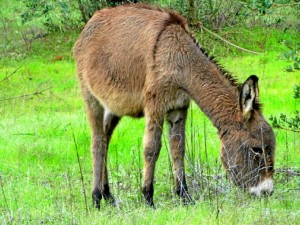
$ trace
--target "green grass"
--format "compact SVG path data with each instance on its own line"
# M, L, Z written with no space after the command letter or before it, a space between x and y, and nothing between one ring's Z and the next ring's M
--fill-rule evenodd
M197 203L193 206L183 207L173 193L173 178L167 146L167 135L163 136L163 146L157 165L155 181L155 201L157 209L153 210L144 205L141 192L141 184L143 163L142 154L142 139L144 127L144 119L136 120L124 117L113 134L109 151L110 182L112 191L118 203L118 207L112 207L102 202L100 213L91 207L91 185L92 171L90 151L90 134L75 72L75 67L71 54L71 48L79 33L75 33L49 35L45 38L34 41L28 51L21 40L10 47L0 59L0 224L185 224L300 224L300 178L292 173L284 172L288 168L293 172L300 171L300 135L289 131L275 130L277 142L276 169L281 172L275 174L276 189L271 197L264 199L255 199L240 191L227 180L219 158L219 143L215 128L194 103L190 109L187 125L187 180L192 196ZM257 29L250 34L245 30L245 37L240 37L234 27L231 31L240 45L258 51L262 43L264 48L259 50L266 53L258 56L239 52L212 39L204 34L198 36L199 42L216 54L221 64L230 71L242 82L251 74L257 74L260 78L260 92L266 118L283 113L291 115L300 105L292 96L293 86L300 83L300 73L285 73L284 69L290 62L277 59L284 49L280 43L282 38L299 39L299 35L291 33L281 33L275 30L268 31ZM76 155L78 151L83 173L84 184L81 179L80 171ZM14 97L35 93L39 89L42 93L18 98ZM84 195L87 195L87 212ZM56 56L62 56L62 60L57 61Z

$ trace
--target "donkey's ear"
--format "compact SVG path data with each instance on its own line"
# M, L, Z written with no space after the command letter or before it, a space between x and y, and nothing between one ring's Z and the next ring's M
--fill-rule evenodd
M251 115L254 109L256 109L259 104L259 96L258 81L258 77L254 75L251 75L244 83L242 86L240 93L240 108L246 121L248 121L251 117Z

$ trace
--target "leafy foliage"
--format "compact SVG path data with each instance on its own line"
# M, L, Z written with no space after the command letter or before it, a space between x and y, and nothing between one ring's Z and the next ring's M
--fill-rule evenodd
M276 116L271 116L270 119L272 122L273 127L281 129L285 129L296 132L300 132L300 111L296 111L295 114L295 116L291 118L289 118L285 115L281 113L278 119Z
M292 65L289 65L286 69L287 72L293 72L296 70L300 70L300 45L292 45L294 44L290 41L284 41L283 43L289 50L283 53L283 55L284 59L293 61L292 62Z
M26 6L26 10L21 14L22 22L23 24L32 21L37 18L40 20L40 21L48 31L56 31L70 29L77 27L79 17L74 15L73 11L71 7L71 4L66 1L48 1L44 0L40 1L36 0L23 0Z
M273 3L273 1L269 0L251 0L251 5L253 10L256 10L261 14L265 15L267 12L272 7Z
M286 10L281 10L282 7L288 6L292 0L277 1L265 0L224 1L222 0L168 0L170 1L162 0L61 0L57 1L53 0L48 1L44 0L40 1L36 0L23 0L26 7L22 15L22 22L25 23L36 19L40 19L45 27L50 31L77 29L82 27L94 13L95 11L108 6L114 6L125 3L134 2L146 2L171 8L179 12L187 18L191 24L195 24L200 21L204 24L214 29L218 29L232 26L240 23L244 25L257 26L276 26L282 24L287 20L288 15L292 15L293 21L299 21L295 19L298 15L296 7L300 7L300 4L294 7L290 7ZM291 25L297 26L298 22L290 22L285 25L286 29L290 29Z
M300 83L298 86L297 84L294 88L294 98L296 99L300 99Z
M36 0L24 0L25 5L26 7L24 11L21 15L22 21L23 24L32 21L36 20L40 20L46 29L51 32L56 31L61 31L77 29L81 29L82 27L94 13L95 11L107 6L106 1L102 0L69 0L62 0L56 1L52 0L48 1L44 0L40 1Z
M296 110L295 113L294 117L289 118L289 117L284 114L280 114L279 118L278 118L275 116L271 116L270 119L272 123L272 126L276 128L288 130L295 132L300 132L300 111ZM298 100L300 99L300 84L294 87L294 97L297 101Z

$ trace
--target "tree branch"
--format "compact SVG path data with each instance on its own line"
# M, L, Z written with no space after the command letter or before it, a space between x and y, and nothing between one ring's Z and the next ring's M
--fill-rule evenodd
M300 5L300 3L292 3L290 4L272 4L271 8L277 8L288 7Z
M276 173L281 174L281 173L285 174L289 176L300 176L300 172L299 170L295 170L290 168L278 168L280 169L276 169Z
M21 65L14 70L13 72L8 75L5 75L7 76L3 78L0 82L1 83L8 79L10 77L14 75L23 65L24 64Z
M20 95L21 96L15 96L13 97L0 99L0 101L6 101L16 99L24 98L32 96L38 96L42 94L46 91L50 89L51 89L51 87L47 87L49 88L46 88L42 90L38 90L32 93Z
M300 133L300 130L295 129L287 128L280 126L273 126L274 128L282 130L296 133Z
M223 38L215 33L211 31L205 27L204 27L202 23L198 23L197 26L206 31L212 35L216 37L226 43L242 51L258 55L259 55L264 53L257 52L243 48L234 44Z

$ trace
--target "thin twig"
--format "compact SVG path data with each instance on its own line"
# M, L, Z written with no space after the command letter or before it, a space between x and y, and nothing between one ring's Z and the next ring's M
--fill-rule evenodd
M294 3L290 4L274 4L270 7L273 8L277 8L288 7L300 5L300 3Z
M273 126L274 128L282 130L296 133L300 133L300 130L287 128L280 126Z
M226 43L242 51L243 51L254 54L259 55L264 53L257 52L243 48L234 44L223 38L215 33L211 31L205 27L204 27L202 23L198 23L198 27L199 27L204 30L211 34L212 35L216 37Z
M38 96L42 94L46 91L52 88L50 87L47 88L42 90L38 90L32 93L20 95L21 96L16 96L8 98L0 99L0 101L6 101L16 99L24 98L32 96Z
M88 215L88 207L87 203L86 190L84 182L84 178L81 165L78 151L78 148L74 132L73 133L73 129L72 128L72 132L73 140L75 145L76 155L77 159L80 172L80 174L82 185L84 198L85 204L86 212Z
M24 64L21 65L14 70L13 72L8 75L6 75L6 77L1 80L0 83L4 82L6 80L10 77L14 75L23 65Z
M300 170L296 170L288 168L279 168L281 169L276 169L276 173L280 174L282 173L286 174L290 176L300 176Z

